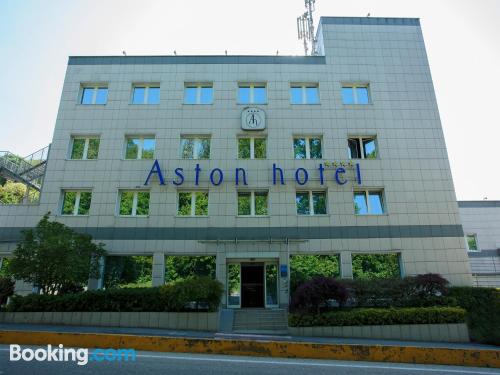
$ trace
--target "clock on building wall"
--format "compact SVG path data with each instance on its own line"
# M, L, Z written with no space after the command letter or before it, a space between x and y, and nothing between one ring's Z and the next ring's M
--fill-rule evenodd
M241 120L241 128L244 130L263 130L266 128L265 113L264 111L258 108L252 107L248 107L250 108L246 108L242 111Z

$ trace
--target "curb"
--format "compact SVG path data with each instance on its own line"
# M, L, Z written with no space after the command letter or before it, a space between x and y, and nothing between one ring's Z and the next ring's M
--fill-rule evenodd
M430 348L407 346L383 345L327 344L300 342L212 339L182 338L134 335L81 333L66 333L35 331L5 331L0 331L0 344L46 345L50 344L55 345L62 344L69 347L131 349L146 351L187 353L236 355L249 356L293 358L324 359L354 361L368 361L402 363L445 365L500 368L500 350L483 349L439 348Z

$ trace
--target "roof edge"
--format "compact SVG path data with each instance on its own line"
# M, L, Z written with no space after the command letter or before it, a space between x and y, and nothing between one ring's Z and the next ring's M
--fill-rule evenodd
M321 17L319 23L322 24L349 25L380 25L382 26L386 25L401 26L420 26L420 18L412 18L372 17Z

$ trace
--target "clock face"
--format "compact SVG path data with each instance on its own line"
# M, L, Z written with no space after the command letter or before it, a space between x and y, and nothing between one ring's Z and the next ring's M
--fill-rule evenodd
M261 126L262 120L259 114L257 113L248 113L246 117L246 123L248 127L253 128L257 128Z

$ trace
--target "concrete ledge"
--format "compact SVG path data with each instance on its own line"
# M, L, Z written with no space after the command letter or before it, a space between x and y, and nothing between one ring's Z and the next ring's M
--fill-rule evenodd
M298 342L234 340L187 338L176 338L157 336L149 336L110 334L72 333L42 332L37 331L0 331L0 344L44 345L50 344L55 345L62 344L69 347L131 349L147 351L187 353L239 355L270 357L299 358L387 362L450 365L500 368L500 350L468 348L432 348L409 346L383 345L353 345Z
M293 336L322 337L362 338L371 339L384 339L435 342L470 342L466 323L459 323L457 324L422 324L402 325L360 326L347 326L333 327L329 326L309 327L288 327L289 334Z
M157 328L177 330L217 331L218 319L218 312L116 312L0 312L0 323L19 323L42 324L65 325L72 325L116 327Z

